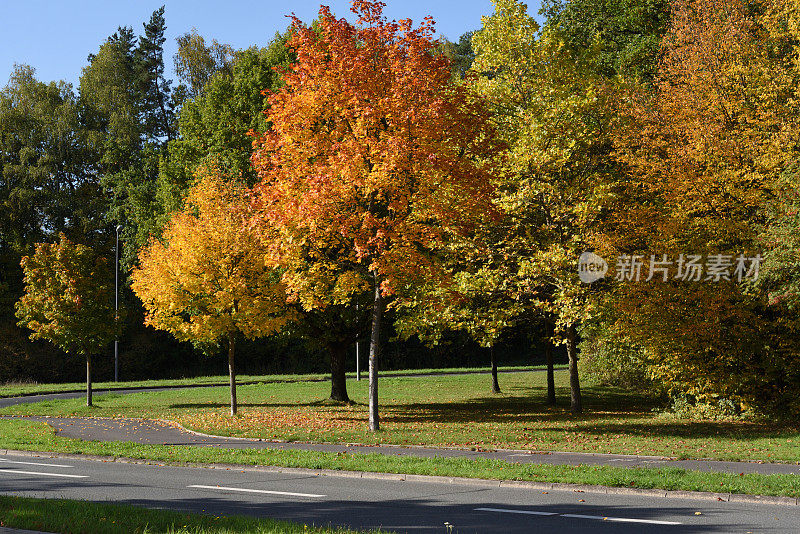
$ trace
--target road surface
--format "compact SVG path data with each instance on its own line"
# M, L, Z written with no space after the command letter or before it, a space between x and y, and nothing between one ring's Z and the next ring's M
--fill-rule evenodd
M33 497L78 499L174 509L220 515L243 514L268 517L318 525L338 525L361 529L381 527L393 532L442 533L448 523L459 533L488 532L554 534L579 533L639 534L736 533L759 532L795 534L800 530L800 507L584 493L569 491L537 491L525 488L502 487L478 481L473 484L461 484L392 480L389 474L386 479L349 478L342 476L318 476L302 473L253 468L238 470L164 466L16 455L10 452L0 458L0 493Z

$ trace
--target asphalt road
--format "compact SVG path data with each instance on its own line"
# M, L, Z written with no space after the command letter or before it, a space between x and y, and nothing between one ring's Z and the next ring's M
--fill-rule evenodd
M241 514L269 517L319 525L338 525L361 529L381 527L394 532L443 533L447 522L454 526L453 532L552 533L676 534L697 533L797 533L800 529L800 507L581 493L555 490L544 492L521 488L491 486L478 481L474 485L322 476L256 469L236 470L147 465L14 455L10 450L8 455L0 456L0 493L34 497L80 499L209 513L219 515Z

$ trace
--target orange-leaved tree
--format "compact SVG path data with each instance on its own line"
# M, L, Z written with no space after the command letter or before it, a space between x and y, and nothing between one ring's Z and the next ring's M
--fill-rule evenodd
M48 340L68 353L76 353L86 358L86 396L87 406L92 406L92 355L97 354L112 341L117 333L117 323L112 303L113 291L111 270L104 258L98 256L88 247L74 243L61 234L58 242L53 244L37 244L34 254L22 258L25 292L16 305L16 313L20 326L32 330L30 338Z
M198 343L214 343L227 338L231 413L235 415L237 410L234 356L236 334L241 333L250 339L274 333L288 320L285 293L278 274L264 263L266 252L258 238L246 224L248 211L242 188L212 169L199 169L197 182L190 190L183 210L175 213L165 228L161 239L153 239L139 252L139 266L132 272L132 287L146 309L145 323L155 328L168 331L178 339Z
M377 369L380 329L386 299L419 279L434 279L440 275L434 251L452 232L466 231L480 218L491 212L489 170L486 163L495 152L494 134L484 103L452 81L448 59L438 52L430 18L415 27L411 20L389 21L382 15L383 2L354 0L352 10L357 16L357 25L334 17L328 8L322 6L318 22L312 29L294 18L290 43L298 60L284 73L285 87L269 96L271 129L256 140L253 162L262 180L254 189L261 222L273 259L285 269L284 277L289 293L308 309L351 303L361 294L372 292L372 322L370 352L370 430L378 430Z
M670 280L662 283L620 284L614 304L619 330L645 349L650 371L675 391L687 392L698 398L765 399L785 387L784 354L789 343L773 313L765 310L763 295L745 291L735 275L739 256L754 257L763 252L757 240L759 228L769 224L769 214L779 187L778 177L791 162L797 145L796 78L791 61L797 54L791 41L773 30L764 14L775 13L769 1L752 3L744 0L675 0L655 88L633 91L621 107L623 119L615 133L619 159L630 169L628 187L618 192L616 204L606 218L613 230L606 233L599 252L672 259ZM711 272L677 281L680 254L693 255L728 261L727 274L715 278Z

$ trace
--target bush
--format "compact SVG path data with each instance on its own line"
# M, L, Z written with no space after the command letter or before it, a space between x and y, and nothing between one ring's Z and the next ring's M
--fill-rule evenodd
M754 415L748 410L741 403L728 398L718 397L699 399L689 394L681 393L672 396L669 408L663 412L664 415L682 419L724 420L739 419L744 419Z
M656 385L652 379L648 377L647 366L642 349L622 338L603 325L599 324L586 327L582 333L582 340L579 346L581 357L581 366L582 378L588 382L600 385L616 386L631 390L644 391L652 391Z

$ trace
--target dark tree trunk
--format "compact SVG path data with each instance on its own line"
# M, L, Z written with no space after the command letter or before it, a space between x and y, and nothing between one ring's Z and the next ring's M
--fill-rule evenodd
M369 366L369 431L378 431L380 427L378 409L378 359L380 352L380 339L381 325L383 310L383 299L381 293L380 283L376 274L372 273L375 279L375 289L372 316L372 325L370 343Z
M345 402L350 402L347 391L346 380L346 370L345 368L348 345L337 344L329 346L329 351L331 363L331 390L330 399L334 401Z
M493 343L490 347L491 373L492 375L492 393L502 393L499 386L498 377L497 364L495 356L494 346Z
M231 416L237 415L236 379L235 367L234 363L235 343L234 333L232 332L228 334L229 347L228 356L229 377L230 385L230 400Z
M93 406L92 393L92 366L91 355L86 355L86 398L87 406L91 407Z
M554 369L553 346L552 340L553 330L553 326L548 323L547 328L547 336L545 348L545 353L547 368L547 404L551 406L556 406L556 399L554 377Z
M574 326L570 326L567 332L567 337L566 344L569 361L570 386L571 394L571 411L574 415L582 413L582 403L579 376L578 372L577 339L577 334Z

